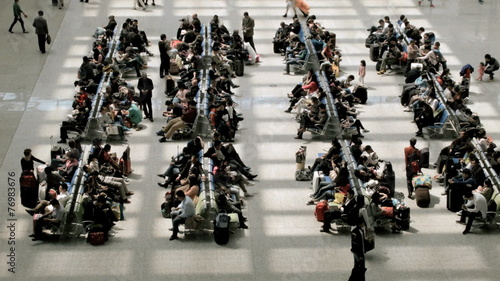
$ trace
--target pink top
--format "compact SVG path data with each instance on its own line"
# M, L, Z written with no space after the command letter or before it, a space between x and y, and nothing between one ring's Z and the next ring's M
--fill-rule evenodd
M316 82L313 81L309 83L310 84L304 85L302 87L302 89L306 90L310 90L307 92L312 93L318 90L318 86Z
M359 68L358 75L361 77L365 77L366 73L366 68L365 66L361 66L361 64Z

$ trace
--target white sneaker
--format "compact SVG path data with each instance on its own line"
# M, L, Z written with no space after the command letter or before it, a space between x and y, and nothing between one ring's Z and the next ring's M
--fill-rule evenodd
M363 133L366 133L370 132L368 129L363 129Z
M458 215L459 216L463 215L462 214L462 210L459 211L455 213Z

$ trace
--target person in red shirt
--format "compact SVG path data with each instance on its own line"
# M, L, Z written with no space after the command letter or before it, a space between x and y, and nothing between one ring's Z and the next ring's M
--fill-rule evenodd
M413 192L413 188L412 181L413 177L416 173L412 164L413 161L410 158L420 159L420 152L421 151L416 148L417 139L413 138L409 140L410 144L411 145L405 148L404 149L406 173L406 174L408 193L408 198L412 198Z

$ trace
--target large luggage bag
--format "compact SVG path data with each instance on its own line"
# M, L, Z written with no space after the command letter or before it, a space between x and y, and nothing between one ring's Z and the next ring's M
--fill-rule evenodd
M379 58L380 47L376 44L372 44L370 47L370 58L373 62L377 62Z
M228 243L229 241L229 234L230 236L229 225L230 218L228 215L225 211L220 211L217 215L214 221L214 232L213 230L214 237L214 241L219 245L224 245Z
M175 89L176 85L176 83L174 79L169 75L170 76L167 76L165 89L165 94L167 94L171 92Z
M273 52L276 53L282 53L283 48L284 50L284 45L283 41L273 41Z
M421 168L429 168L429 158L430 160L429 148L423 148L419 151L421 152L421 156L420 163L419 163Z
M25 171L21 174L20 179L21 202L21 204L28 208L34 208L37 204L39 195L38 192L39 184L33 172L31 171Z
M132 173L131 165L130 152L130 147L126 147L128 148L123 152L121 159L120 157L119 165L119 168L122 175L127 176Z
M430 189L432 188L432 179L430 175L419 175L414 177L413 176L412 183L413 187L416 188L422 186L424 186Z
M401 204L399 204L394 207L394 216L396 221L396 225L400 227L403 230L408 230L410 226L410 208L405 205Z
M385 161L385 166L383 172L383 178L385 182L387 187L389 188L392 197L393 195L394 197L395 189L395 175L392 164L390 161Z
M324 201L321 201L316 205L315 212L314 211L315 216L318 221L323 222L325 217L325 213L329 208L328 202Z
M236 75L239 76L243 76L244 74L244 64L242 60L235 60L234 63L234 70Z
M462 193L457 190L450 188L448 188L447 193L447 203L446 205L448 210L452 212L457 212L461 210L461 206L463 205L464 201L463 196L462 198Z
M314 194L315 193L319 190L321 180L325 177L317 171L316 170L313 174L312 185Z
M422 207L420 208L425 208L429 206L431 200L430 195L429 188L425 186L419 186L414 190L414 194L417 206Z

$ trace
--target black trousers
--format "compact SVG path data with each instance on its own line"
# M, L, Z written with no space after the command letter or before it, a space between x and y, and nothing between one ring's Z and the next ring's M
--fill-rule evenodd
M146 118L153 118L152 101L151 97L146 97L142 102L144 114L145 114Z
M253 40L253 36L251 37L244 37L244 42L248 42L252 47L255 51L257 54L257 51L254 44Z
M39 48L42 53L45 53L46 51L45 47L46 37L48 35L44 34L37 34L38 38L38 42Z
M474 220L475 218L480 216L482 215L481 212L476 212L478 213L473 212L469 212L464 210L462 212L460 221L465 222L466 217L468 218L466 226L465 231L470 231Z
M20 17L15 17L14 20L9 29L9 31L12 31L12 29L17 22L19 21L21 25L23 32L25 32L26 31L24 25L24 21L22 20L22 16L18 16Z
M160 68L160 74L159 74L161 78L169 74L170 62L170 57L166 54L162 54L160 57L161 61Z

